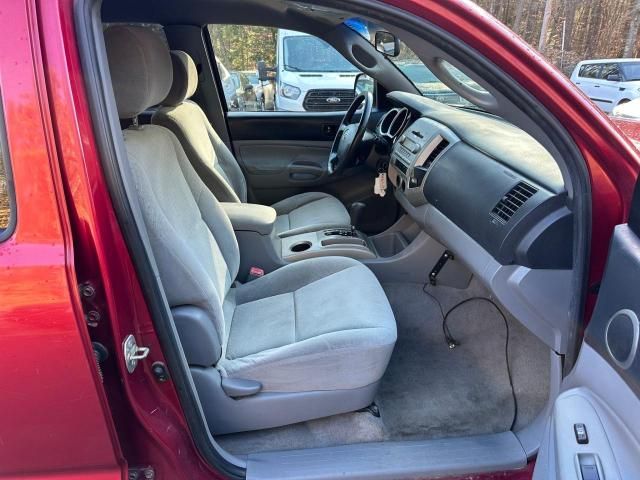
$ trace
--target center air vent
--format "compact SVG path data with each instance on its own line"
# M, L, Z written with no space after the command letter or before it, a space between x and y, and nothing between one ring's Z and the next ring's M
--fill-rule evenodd
M519 182L508 192L500 199L491 212L491 217L502 224L506 224L522 205L537 192L537 189L530 185L524 182Z
M424 168L428 169L435 159L449 146L449 142L443 138L441 140L428 156L424 163Z

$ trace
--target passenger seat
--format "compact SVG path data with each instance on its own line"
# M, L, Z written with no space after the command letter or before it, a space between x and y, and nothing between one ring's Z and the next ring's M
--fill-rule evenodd
M247 202L247 187L243 173L234 157L215 131L199 105L189 99L196 91L198 84L198 74L194 62L188 54L182 51L172 51L173 83L168 95L162 102L163 106L153 116L152 123L166 127L172 131L180 141L190 161L207 186L220 202ZM307 192L290 197L271 205L276 211L277 216L274 228L277 235L283 237L313 231L335 228L350 228L350 217L345 207L337 198L322 192Z
M176 136L160 125L137 125L123 130L125 146L139 205L161 280L210 430L217 434L267 428L360 409L371 404L396 342L396 321L384 292L371 270L355 260L339 257L326 257L293 263L244 285L235 285L239 264L239 249L230 221L216 199L193 168ZM148 28L119 25L106 29L104 34L118 114L121 119L131 119L166 98L172 83L172 69L169 51L157 33Z

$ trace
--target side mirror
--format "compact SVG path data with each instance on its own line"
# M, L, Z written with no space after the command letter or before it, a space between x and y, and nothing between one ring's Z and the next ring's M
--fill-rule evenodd
M375 34L375 39L374 41L376 50L382 53L386 56L393 57L397 57L400 53L400 42L398 38L390 32L384 31L377 31Z
M606 81L619 82L621 81L621 78L619 74L611 74L606 77Z
M354 84L354 89L355 97L365 92L369 92L374 93L374 80L370 77L363 73L361 73L356 76Z

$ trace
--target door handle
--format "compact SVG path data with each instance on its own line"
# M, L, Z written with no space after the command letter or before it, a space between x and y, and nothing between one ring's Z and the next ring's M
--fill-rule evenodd
M290 179L297 181L310 181L318 179L323 176L326 171L322 166L316 163L308 162L293 162L288 167L289 175Z

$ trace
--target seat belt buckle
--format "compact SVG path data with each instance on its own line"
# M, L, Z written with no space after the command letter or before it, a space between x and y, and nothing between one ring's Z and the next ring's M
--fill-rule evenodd
M249 272L247 279L247 282L249 282L256 279L261 277L265 275L264 269L260 268L261 267L251 266Z

